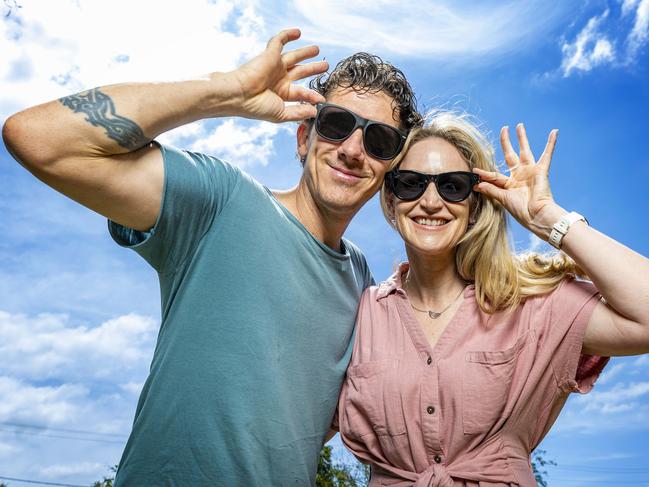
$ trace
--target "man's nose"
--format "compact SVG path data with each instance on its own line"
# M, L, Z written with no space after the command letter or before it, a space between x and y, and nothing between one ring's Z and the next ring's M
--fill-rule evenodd
M359 127L346 139L339 144L338 151L339 158L348 164L353 165L363 161L365 154L365 149L363 143L363 130Z

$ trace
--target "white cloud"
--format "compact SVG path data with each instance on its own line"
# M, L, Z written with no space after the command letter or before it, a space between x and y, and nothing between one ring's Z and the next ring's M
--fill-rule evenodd
M641 0L637 6L634 25L627 39L627 62L633 62L633 61L640 50L647 42L649 38L649 0Z
M530 232L529 237L528 247L527 251L531 252L548 251L547 247L546 242L534 234Z
M86 387L74 384L65 384L58 386L34 386L13 378L0 376L0 397L4 398L0 405L0 419L10 419L16 421L39 421L56 424L65 422L81 412L82 408L80 403L87 399L89 391Z
M600 30L601 26L610 13L607 9L602 15L591 18L572 43L565 41L562 46L563 58L561 67L564 77L570 76L574 71L589 71L597 66L615 60L615 54L613 46L608 38Z
M275 124L268 122L241 121L233 119L227 119L210 130L203 124L194 124L176 129L157 138L164 143L181 146L193 151L215 155L227 161L240 167L245 168L255 165L267 165L273 152L273 142L277 134L281 131L291 132L291 128L285 124Z
M158 328L157 322L149 317L132 314L117 317L95 325L73 323L67 315L47 314L31 316L0 311L0 398L0 432L2 440L11 440L0 444L0 472L10 472L17 477L33 478L36 471L39 478L65 480L75 483L92 482L109 473L108 466L117 463L131 425L136 401L147 373Z
M72 475L87 474L89 473L94 474L97 470L101 470L105 468L105 464L93 462L83 462L76 464L57 464L44 467L40 469L40 474L49 477L59 478Z
M135 315L121 316L91 328L82 325L70 326L68 316L43 314L33 318L0 311L0 368L4 374L29 380L62 379L70 381L101 379L115 381L128 377L133 368L149 362L158 328L157 323L151 318Z
M442 57L451 60L459 56L464 62L469 58L477 62L487 59L484 54L514 51L538 40L540 33L552 27L565 8L559 2L551 3L537 1L488 3L488 4L442 1L392 1L388 0L351 2L340 0L293 0L282 20L286 23L300 26L307 37L321 45L329 45L348 49L352 43L354 50L364 50L393 53L408 56ZM539 8L543 10L543 15L538 15Z
M618 19L617 11L613 12L607 9L602 14L590 18L587 23L572 42L564 40L561 45L563 56L560 70L564 78L579 72L588 72L599 66L626 67L634 64L638 55L649 39L649 0L623 0ZM546 79L551 74L546 73Z
M146 81L180 79L213 71L231 70L264 47L265 37L263 20L257 15L252 1L217 0L212 2L201 0L188 0L180 4L173 2L116 0L108 2L90 0L62 1L34 0L21 3L22 7L0 21L0 49L3 59L0 69L0 120L20 108L94 86L126 81ZM231 32L226 31L229 22L237 29Z

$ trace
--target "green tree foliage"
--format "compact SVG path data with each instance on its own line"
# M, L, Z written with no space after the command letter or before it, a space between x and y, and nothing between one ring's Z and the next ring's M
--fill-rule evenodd
M332 460L332 446L324 446L321 451L316 478L316 487L362 487L366 486L369 479L369 466L358 463L352 465L338 462L334 463Z
M365 487L369 480L370 474L370 470L369 466L358 462L351 464L340 462L334 462L332 459L332 446L324 446L320 453L316 479L316 487ZM546 450L536 450L532 456L532 468L537 482L540 487L547 487L547 471L543 470L546 465L556 465L555 461L545 459ZM95 482L92 487L113 487L114 476L110 477L106 477L101 481ZM117 465L111 468L112 473L117 472ZM8 487L5 483L0 483L0 487Z
M110 477L106 477L101 481L95 482L92 487L113 487L114 475ZM115 473L117 471L118 465L116 465L110 468L111 472Z
M558 465L552 460L548 460L545 458L546 452L545 450L535 450L532 454L532 462L531 462L534 475L538 485L541 487L547 487L547 481L544 476L547 476L547 471L543 469L547 465Z

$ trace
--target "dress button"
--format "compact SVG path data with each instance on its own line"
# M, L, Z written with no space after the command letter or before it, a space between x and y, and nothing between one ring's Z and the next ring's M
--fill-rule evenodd
M436 409L432 406L428 406L427 409L428 414L434 414L435 410Z
M432 362L432 358L429 356L427 360L427 363L429 366Z
M439 463L438 464L442 462L442 460L441 456L437 455L435 455L433 459L434 459L435 463Z

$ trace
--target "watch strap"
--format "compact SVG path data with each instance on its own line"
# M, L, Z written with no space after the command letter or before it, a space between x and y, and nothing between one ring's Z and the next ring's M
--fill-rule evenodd
M588 224L586 218L581 214L574 212L569 212L561 217L553 226L550 234L548 242L557 249L561 249L561 244L571 225L578 221L583 221Z

